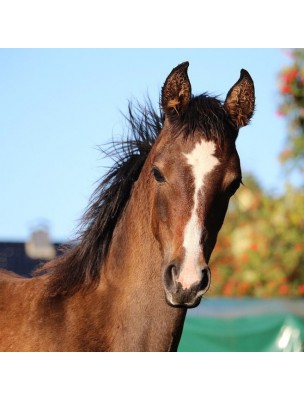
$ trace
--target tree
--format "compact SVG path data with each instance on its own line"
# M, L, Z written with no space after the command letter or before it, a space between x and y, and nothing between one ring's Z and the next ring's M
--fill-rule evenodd
M302 210L304 202L304 192L287 184L285 193L277 198L266 194L253 177L245 177L246 186L241 187L232 200L214 252L211 261L211 266L213 273L212 285L210 291L210 295L267 297L274 296L290 296L295 297L304 296L304 246L303 242L304 218Z
M304 197L303 188L295 187L287 183L283 194L279 196L273 196L264 191L253 176L244 177L245 187L241 187L230 203L229 209L215 249L211 261L213 276L210 294L222 296L249 296L262 297L279 296L304 297L304 244L303 240L304 224L304 215L303 211ZM289 52L290 60L290 65L283 68L279 74L279 91L281 101L279 107L278 114L286 118L288 127L285 148L278 157L287 171L297 171L303 174L304 170L304 49L296 49Z
M293 49L288 52L291 60L291 64L283 68L279 74L279 87L281 99L278 112L279 115L286 117L288 125L288 132L285 149L280 153L280 161L286 166L288 170L298 170L302 175L304 171L304 49Z

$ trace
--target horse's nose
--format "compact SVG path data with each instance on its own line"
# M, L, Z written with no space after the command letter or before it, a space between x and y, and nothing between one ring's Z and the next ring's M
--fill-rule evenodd
M211 273L209 267L206 266L196 272L196 279L190 284L183 275L181 267L178 263L170 263L165 270L164 275L164 284L167 302L171 305L174 306L194 307L198 305L202 296L206 293L210 286L211 278ZM184 284L185 281L189 284Z

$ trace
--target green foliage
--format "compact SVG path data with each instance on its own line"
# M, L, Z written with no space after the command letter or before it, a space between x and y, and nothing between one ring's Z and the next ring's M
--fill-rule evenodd
M288 126L288 131L285 150L284 149L280 155L280 160L289 170L293 169L297 169L300 173L304 173L304 49L296 49L289 51L290 61L290 65L283 68L279 75L279 87L281 99L281 103L278 111L278 115L286 117Z
M225 296L254 296L258 297L281 296L304 297L304 200L303 188L295 188L287 183L283 195L274 197L264 192L253 177L247 177L244 181L247 187L241 187L232 200L212 258L213 283L209 292L214 295ZM296 170L303 176L304 168L304 49L289 50L290 65L282 69L279 75L279 90L281 101L277 114L287 119L286 146L278 158L287 171Z
M212 257L213 284L210 290L210 295L231 296L254 296L258 297L281 296L304 296L304 245L303 241L304 223L304 215L303 211L304 195L302 191L286 184L285 194L276 198L264 193L252 177L245 181L247 187L241 187L232 201Z
M219 296L251 296L260 297L281 296L304 297L304 193L303 188L296 188L287 183L283 194L276 197L266 194L252 176L244 179L246 186L240 188L232 200L211 261L211 268L213 272L212 285L209 294ZM279 90L281 101L278 114L287 119L286 146L279 158L283 166L287 171L296 170L303 176L304 168L304 49L297 49L289 51L290 65L282 69L279 75Z

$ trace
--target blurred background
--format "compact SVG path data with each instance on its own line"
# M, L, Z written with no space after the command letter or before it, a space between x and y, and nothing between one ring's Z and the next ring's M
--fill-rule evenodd
M124 116L129 100L143 102L148 95L157 108L161 87L172 68L186 60L190 61L189 75L194 95L206 92L224 99L229 89L238 80L241 67L247 69L254 81L256 92L256 110L251 124L240 131L237 146L242 166L244 184L233 198L211 259L212 285L206 297L198 308L188 312L180 351L302 351L304 339L304 205L304 49L0 49L0 268L6 268L27 276L38 262L53 258L58 252L60 244L69 242L75 238L78 223L98 181L112 161L102 157L99 146L121 137L127 130Z
M282 173L279 185L283 185L280 192L275 192L268 189L257 176L253 169L245 179L245 186L236 195L233 200L216 249L213 260L215 266L213 294L231 296L241 296L248 295L258 297L283 296L304 297L304 164L304 49L284 51L288 58L277 74L277 89L276 116L284 122L284 140L281 148L277 155L277 164ZM299 184L294 184L291 179L292 174L297 174ZM267 161L263 166L265 176L269 167ZM259 155L255 162L260 163ZM263 146L263 138L259 143ZM275 140L275 131L272 138Z

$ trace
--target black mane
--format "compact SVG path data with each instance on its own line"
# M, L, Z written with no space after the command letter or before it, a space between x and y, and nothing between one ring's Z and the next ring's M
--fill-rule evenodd
M88 207L81 221L76 245L68 249L58 258L35 270L35 275L48 274L47 292L49 296L65 295L74 293L82 288L98 284L100 276L100 267L107 255L114 230L122 214L131 193L133 184L138 178L147 157L153 145L163 126L164 117L161 112L156 113L149 99L144 106L129 104L128 111L126 118L129 128L128 134L125 140L111 142L103 152L106 156L111 158L114 162L97 187L92 196ZM216 98L204 94L192 98L184 115L177 115L172 121L177 131L187 137L198 128L208 140L215 139L220 141L224 140L228 119L221 101Z

